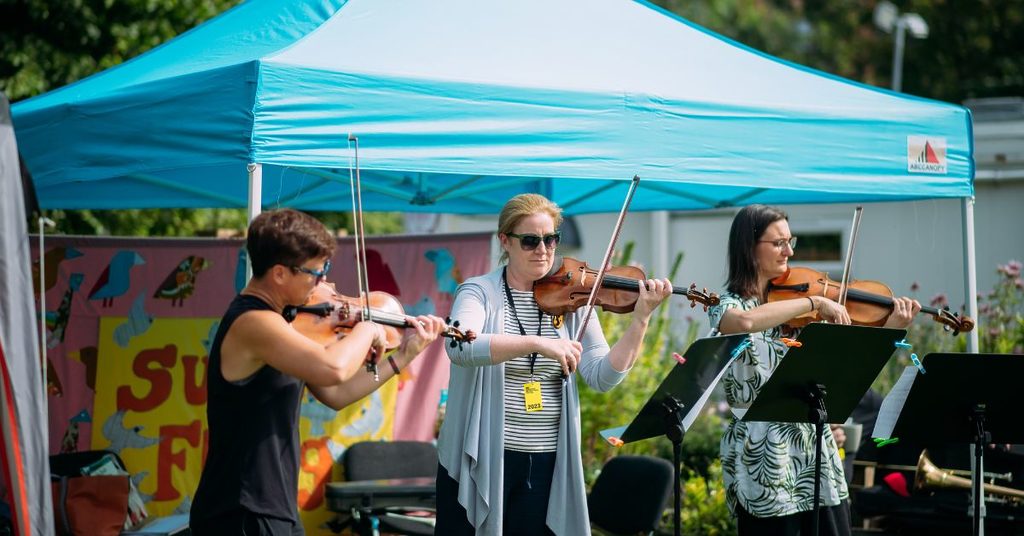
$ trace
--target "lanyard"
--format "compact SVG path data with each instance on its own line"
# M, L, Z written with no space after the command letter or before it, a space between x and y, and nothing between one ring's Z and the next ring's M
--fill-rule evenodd
M520 331L521 335L526 336L527 334L523 326L518 318L516 307L510 288L508 284L506 275L507 271L507 266L503 270L502 280L505 293L509 303L512 315ZM544 313L538 307L538 315L537 336L541 335L543 317ZM534 367L536 360L539 356L537 352L530 354L530 373L532 378L534 372Z

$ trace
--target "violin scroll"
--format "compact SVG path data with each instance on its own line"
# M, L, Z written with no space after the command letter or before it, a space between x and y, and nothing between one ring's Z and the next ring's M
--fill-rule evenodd
M956 312L951 312L947 306L940 309L936 309L935 313L930 313L937 322L941 323L946 331L952 331L952 334L955 336L962 332L969 332L973 330L975 323L971 318L965 315L961 315Z
M451 339L450 343L450 347L455 348L462 348L463 343L469 342L473 342L477 337L474 331L470 330L462 331L459 328L459 320L452 321L450 317L445 317L446 326L441 335Z
M696 307L697 303L702 304L703 311L707 311L711 307L718 305L720 302L720 298L716 293L712 292L709 293L707 288L705 286L701 291L697 291L696 283L691 283L691 284L686 293L686 298L689 299L691 308Z

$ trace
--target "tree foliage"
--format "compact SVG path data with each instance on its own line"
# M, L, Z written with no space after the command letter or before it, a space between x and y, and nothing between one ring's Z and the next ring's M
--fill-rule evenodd
M829 1L797 0L656 0L658 4L696 23L769 54L826 72L871 85L889 88L892 82L893 37L874 26L873 15L877 0L833 0ZM893 0L900 11L920 14L930 26L929 36L923 40L907 36L903 66L903 92L951 102L960 102L969 98L1024 95L1024 0Z
M237 4L240 0L0 0L0 88L14 101L60 87L125 61L162 43Z

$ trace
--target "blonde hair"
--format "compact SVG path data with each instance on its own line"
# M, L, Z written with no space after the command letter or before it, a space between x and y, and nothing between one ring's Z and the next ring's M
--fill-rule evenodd
M527 193L515 196L504 205L499 215L497 233L505 234L513 233L514 229L522 219L538 213L546 213L552 218L556 231L560 226L563 220L561 207L540 194ZM503 252L499 262L503 263L508 260L508 253Z

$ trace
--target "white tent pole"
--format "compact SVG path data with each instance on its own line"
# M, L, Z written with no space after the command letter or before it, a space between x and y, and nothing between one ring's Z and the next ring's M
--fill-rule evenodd
M965 298L966 314L976 322L975 328L967 334L967 353L977 353L979 349L979 331L982 327L978 315L977 290L976 257L974 223L974 211L975 199L973 196L961 198L964 257L964 273L966 294Z
M38 219L38 230L39 234L38 238L39 272L39 293L40 337L42 389L42 402L45 411L48 403L47 392L47 353L46 326L45 317L46 313L45 290L45 257L44 236L46 227L55 227L54 221L41 215Z
M250 222L261 213L262 205L262 165L254 162L247 165L249 184L247 205L248 217L247 221ZM246 281L252 278L251 261L246 265Z

